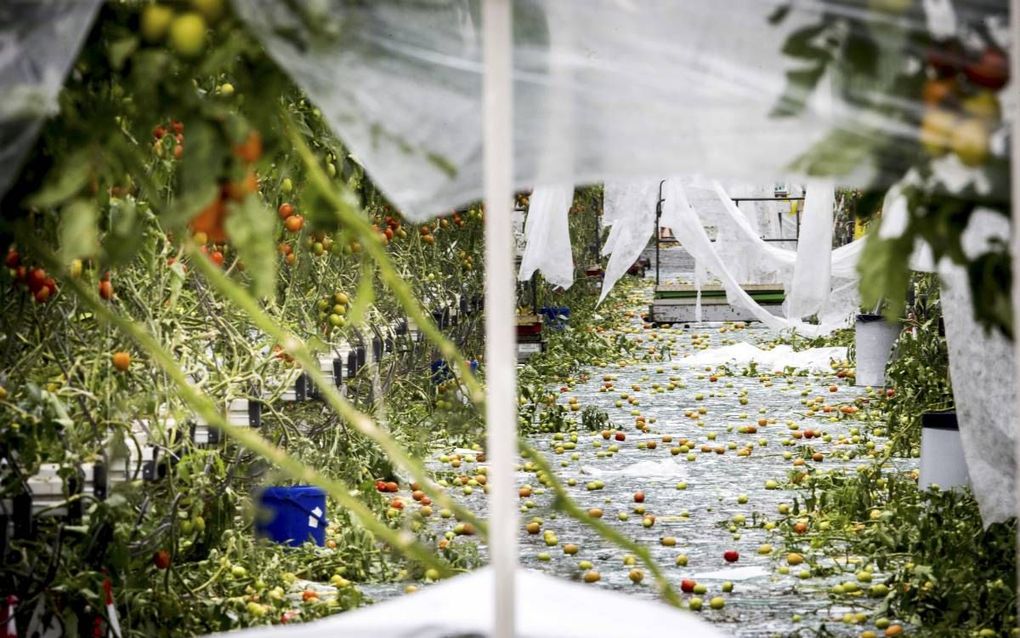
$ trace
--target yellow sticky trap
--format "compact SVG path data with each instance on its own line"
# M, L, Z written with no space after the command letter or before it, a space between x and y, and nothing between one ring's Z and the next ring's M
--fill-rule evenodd
M854 239L860 239L865 235L866 231L866 224L859 219L855 218L854 227Z

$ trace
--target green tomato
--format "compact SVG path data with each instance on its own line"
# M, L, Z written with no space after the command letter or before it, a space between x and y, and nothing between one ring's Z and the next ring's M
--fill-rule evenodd
M167 6L153 3L147 4L143 10L140 22L141 30L143 38L148 42L153 43L161 41L165 36L174 17L174 13L173 9Z
M169 26L170 43L175 51L183 57L190 58L196 57L202 53L205 47L206 27L205 19L199 14L195 12L187 12L173 19Z

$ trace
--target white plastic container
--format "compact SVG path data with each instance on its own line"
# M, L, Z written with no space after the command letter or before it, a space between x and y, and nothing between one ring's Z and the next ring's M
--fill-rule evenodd
M923 490L935 485L945 490L968 486L970 481L966 461L964 455L955 411L922 414L921 454L920 463L919 488Z
M856 374L855 385L859 386L882 387L886 383L885 370L888 363L896 340L900 332L900 324L887 322L882 315L858 315L855 326Z

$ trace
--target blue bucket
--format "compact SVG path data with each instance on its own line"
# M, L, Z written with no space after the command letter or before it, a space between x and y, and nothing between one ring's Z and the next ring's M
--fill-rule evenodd
M452 377L452 372L444 359L438 359L434 361L430 364L432 384L437 385Z
M326 493L316 486L274 486L263 489L258 495L258 506L260 510L256 520L256 531L259 536L265 537L277 543L298 547L311 539L317 546L323 546L325 542L326 520Z
M559 330L563 329L567 324L569 320L571 312L569 307L542 307L539 313L543 316L545 323L554 329Z

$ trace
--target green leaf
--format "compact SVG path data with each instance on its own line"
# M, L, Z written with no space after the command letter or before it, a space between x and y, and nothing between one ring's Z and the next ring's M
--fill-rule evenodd
M789 117L799 115L804 109L811 94L825 71L826 65L822 63L812 67L787 71L787 85L785 91L770 113L770 117Z
M845 58L850 67L849 72L853 75L863 75L874 77L878 69L880 54L879 48L874 39L858 31L852 31L848 34L844 44Z
M137 232L138 212L136 202L133 196L125 199L119 199L111 200L110 211L110 231L117 236L125 239L137 237Z
M375 296L373 279L374 273L371 261L366 258L362 260L360 277L357 291L348 313L347 318L348 324L354 326L360 325L364 320L367 310L371 307L374 302Z
M828 62L831 58L829 51L814 44L817 37L825 31L828 26L825 22L820 24L801 28L790 35L785 42L782 50L783 54L790 57L821 62Z
M880 139L862 132L843 129L836 129L795 160L791 166L792 170L810 175L833 176L844 175L851 172L864 162L870 159L875 148L882 143Z
M117 70L121 70L128 58L138 49L139 43L138 37L134 36L131 36L122 38L110 43L108 50L108 55L111 67Z
M188 123L184 162L180 162L181 172L180 192L187 194L193 191L201 190L216 182L220 177L227 154L228 143L216 128L202 119Z
M169 230L178 230L193 218L219 194L219 186L213 182L209 182L201 187L181 194L160 216L160 223Z
M114 264L124 264L134 257L142 244L140 240L143 233L142 220L139 215L136 201L132 196L124 199L112 199L110 204L109 223L109 232L103 243L107 260Z
M87 258L95 256L99 249L98 211L93 201L82 199L75 199L62 210L60 229L60 258L65 265L70 264L72 260L79 258Z
M46 185L26 200L26 205L34 207L50 207L59 205L75 196L85 185L90 177L92 166L91 160L86 149L80 149L67 156L65 160L49 172Z
M868 220L881 210L885 195L885 191L880 189L870 189L864 191L853 203L851 213L855 218L863 220Z
M262 298L270 296L275 288L276 266L274 238L275 214L267 208L257 196L249 195L245 200L231 208L225 220L225 229L245 266L245 270L251 278L252 291L255 296Z
M902 238L882 239L875 235L868 236L858 263L858 271L860 275L861 299L862 307L870 309L879 306L883 301L887 303L885 315L895 321L902 317L905 307L907 290L910 276L909 259L913 249L913 236L906 232Z
M787 4L777 6L775 10L767 17L768 22L773 25L777 25L783 21L787 16L792 8L788 2Z

